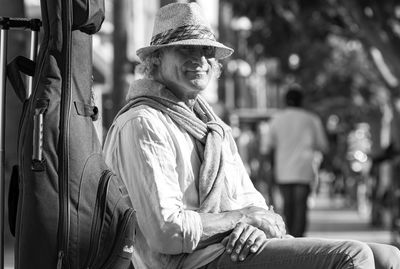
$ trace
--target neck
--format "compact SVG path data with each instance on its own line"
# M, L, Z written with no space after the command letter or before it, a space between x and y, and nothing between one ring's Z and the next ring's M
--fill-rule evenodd
M154 76L154 80L164 85L171 92L181 101L185 103L188 107L192 109L197 99L199 92L197 91L192 90L188 88L182 88L182 86L178 84L170 83L167 81L161 78L156 76L155 78Z
M193 107L196 101L196 96L195 98L191 98L184 100L184 103L191 109L193 109Z
M191 109L192 109L197 99L197 97L199 93L194 91L190 92L187 90L186 89L182 90L177 90L177 88L171 87L170 88L167 84L166 86L178 99L184 103Z

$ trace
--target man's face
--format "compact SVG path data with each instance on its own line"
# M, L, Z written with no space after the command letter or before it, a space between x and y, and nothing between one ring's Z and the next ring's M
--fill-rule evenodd
M206 46L177 46L163 49L160 56L161 62L157 79L164 84L179 98L185 100L194 98L198 93L206 88L212 76L212 70L210 61L214 60L215 54L215 48Z

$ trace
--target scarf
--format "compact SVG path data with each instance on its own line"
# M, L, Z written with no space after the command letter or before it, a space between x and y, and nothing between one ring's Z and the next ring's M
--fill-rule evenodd
M144 95L140 95L130 100L121 110L117 116L136 106L142 105L146 105L158 110L167 115L180 127L187 131L189 134L195 138L197 148L200 149L200 153L202 161L199 174L199 192L200 206L198 211L202 213L218 213L224 211L230 210L229 201L224 183L225 179L224 166L224 152L222 149L222 142L228 133L224 130L222 121L212 110L206 101L199 95L194 106L192 112L187 106L182 103L156 96Z

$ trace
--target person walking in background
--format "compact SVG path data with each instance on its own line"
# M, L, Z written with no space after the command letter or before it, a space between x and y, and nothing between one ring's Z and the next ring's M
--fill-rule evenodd
M270 123L270 128L265 141L266 152L273 152L274 173L275 181L278 186L282 196L283 202L283 214L287 227L288 232L295 237L303 237L306 230L307 224L308 199L312 188L316 187L317 181L319 164L322 160L322 153L328 152L328 143L323 126L318 116L302 108L303 95L299 86L293 85L288 90L285 97L286 104L286 108L274 115Z

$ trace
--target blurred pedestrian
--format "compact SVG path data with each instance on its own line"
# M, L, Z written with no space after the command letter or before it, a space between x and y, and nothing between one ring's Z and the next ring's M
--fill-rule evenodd
M317 186L318 172L318 168L321 161L322 153L326 153L328 149L328 142L321 121L317 115L305 110L302 106L303 94L299 86L293 84L288 90L285 97L286 104L286 108L274 115L270 123L270 128L265 139L266 149L267 152L273 152L274 173L275 181L279 188L283 201L283 214L287 227L288 232L295 237L303 237L306 230L307 222L308 200L310 196L311 190Z

